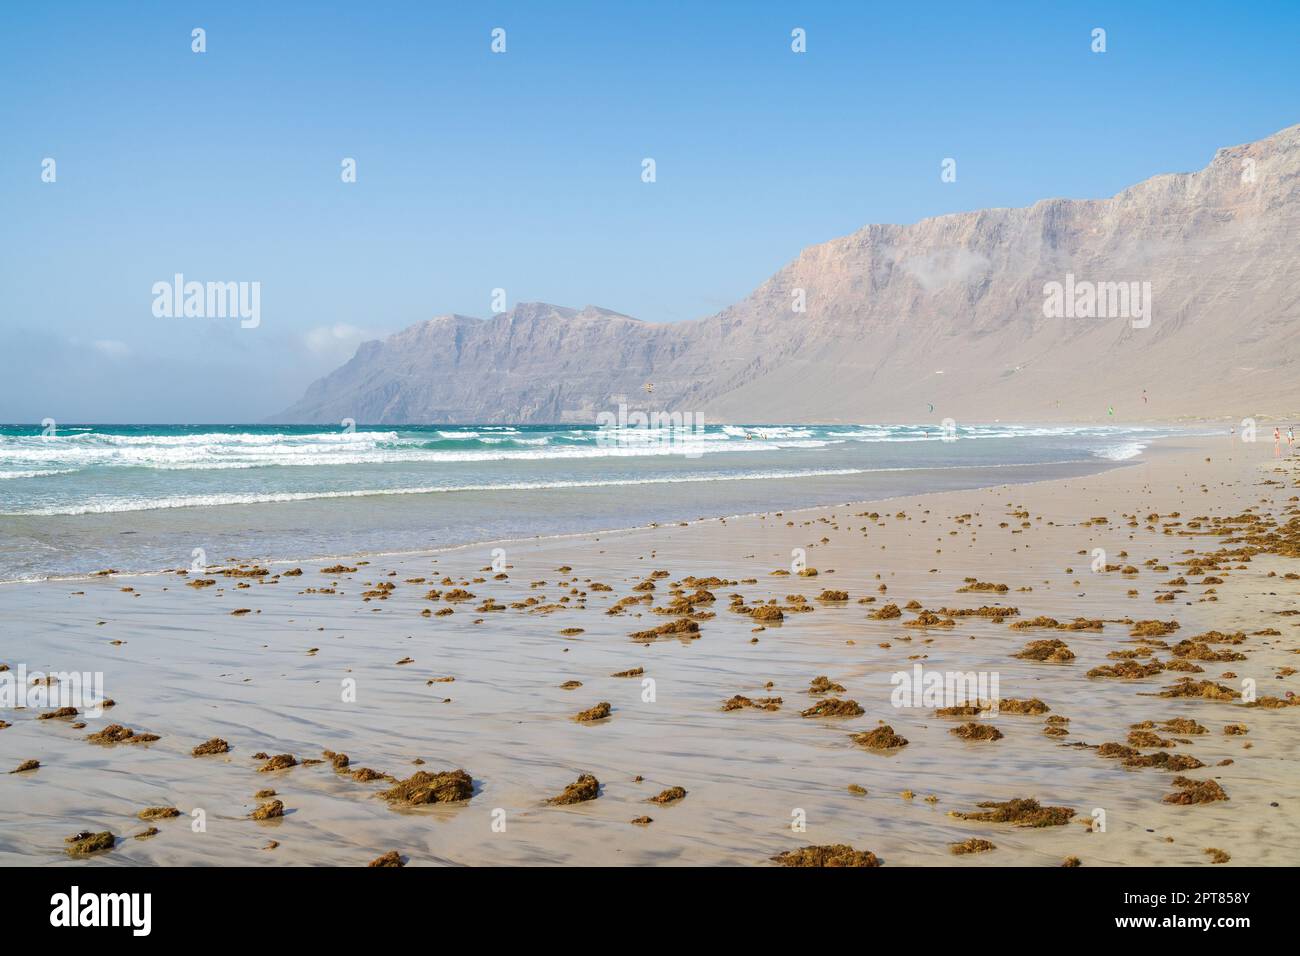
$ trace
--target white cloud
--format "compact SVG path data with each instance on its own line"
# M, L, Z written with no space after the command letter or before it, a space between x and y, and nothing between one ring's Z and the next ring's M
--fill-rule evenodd
M317 354L352 352L360 342L372 336L364 330L345 323L336 323L331 325L317 327L305 333L303 339L308 350Z
M131 353L131 349L126 343L116 340L97 340L92 343L92 348L99 353L108 358L118 360L128 357Z
M991 262L982 254L961 248L912 258L902 263L902 269L916 278L926 292L931 292L950 283L966 281L989 270Z

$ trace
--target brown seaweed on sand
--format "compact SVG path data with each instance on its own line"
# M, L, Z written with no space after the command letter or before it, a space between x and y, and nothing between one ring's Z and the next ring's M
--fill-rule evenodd
M180 816L181 811L174 807L150 807L143 810L139 811L137 815L139 819L148 821L160 819L166 819Z
M132 743L151 742L160 739L158 735L152 734L139 734L131 729L119 724L111 724L101 730L87 736L87 740L93 743L100 744Z
M471 798L473 791L473 781L469 774L461 769L436 773L420 770L405 780L398 781L388 790L380 792L380 796L390 802L409 806L462 801Z
M698 623L687 618L678 618L653 628L630 633L631 639L639 641L648 641L667 636L684 636L694 640L700 636Z
M405 865L397 851L393 850L386 853L368 863L367 867L379 867L384 868L399 867L404 867Z
M873 852L867 851L859 851L848 845L841 844L818 846L808 846L785 852L771 858L773 862L785 867L878 867L883 865Z
M108 831L95 832L87 831L83 831L65 839L67 854L71 856L87 856L94 853L111 849L116 844L116 837Z
M1042 662L1064 663L1075 659L1075 655L1064 641L1056 639L1030 641L1019 653L1012 655L1017 658Z
M1184 659L1211 662L1229 662L1247 660L1246 655L1230 650L1215 650L1206 643L1187 639L1180 641L1171 648L1171 653L1176 657Z
M957 589L957 593L980 592L985 592L1006 593L1009 589L1008 585L997 583L981 582L973 578L967 578L965 586Z
M1065 825L1075 814L1074 809L1063 807L1041 806L1035 798L1018 798L1003 802L991 801L979 802L977 806L984 808L984 812L965 812L950 811L949 814L959 819L982 822L1009 823L1019 826L1036 828Z
M891 725L883 724L873 730L851 735L854 742L861 746L875 750L886 750L897 749L908 745L909 741L905 738L895 733Z
M1198 759L1188 754L1172 754L1163 750L1150 754L1142 754L1128 757L1123 760L1123 765L1130 767L1152 767L1173 772L1200 769L1206 765Z
M52 711L46 712L38 715L38 720L56 719L76 717L78 715L78 711L75 707L67 706Z
M258 772L270 772L289 768L297 765L298 762L294 756L290 754L280 754L268 758L263 766L258 768Z
M576 721L583 722L589 722L604 719L609 717L611 712L611 704L603 701L590 708L579 713L572 718Z
M1050 707L1038 698L1020 699L1003 698L999 702L997 709L999 713L1020 714L1036 716L1050 712Z
M260 805L250 813L250 817L255 820L262 821L283 817L284 813L284 803L278 799L274 799Z
M1180 679L1159 693L1159 697L1176 698L1195 698L1215 700L1232 700L1240 697L1239 693L1224 685L1207 680L1201 681L1196 681L1188 677Z
M1138 748L1166 748L1176 746L1176 742L1170 739L1160 737L1160 735L1146 728L1136 728L1129 731L1127 741L1130 746Z
M905 627L923 628L934 627L953 627L956 623L954 619L942 617L929 610L922 610L915 619L903 623Z
M1200 735L1208 733L1208 729L1193 719L1180 717L1167 720L1160 724L1161 729L1169 733L1189 735Z
M596 799L599 795L599 781L592 775L582 773L574 783L569 784L561 794L551 798L547 802L553 805L569 805Z
M9 771L10 774L14 774L27 772L39 769L40 765L39 761L35 759L23 760L14 770Z
M849 699L844 700L832 697L823 700L811 707L801 712L801 716L807 718L832 717L854 717L862 715L865 711L856 701Z
M957 855L964 855L991 851L997 848L992 842L974 837L963 842L949 844L950 853Z
M775 605L760 605L748 610L752 620L768 623L778 623L784 621L784 613L782 609Z
M847 688L837 683L832 681L825 675L815 677L812 681L806 693L816 695L833 692L844 692Z
M1133 637L1160 637L1174 632L1181 626L1175 621L1164 622L1156 620L1134 621L1129 635Z
M1182 776L1174 777L1173 785L1179 789L1163 796L1163 802L1178 805L1189 805L1229 800L1227 794L1215 780L1198 781Z
M1097 755L1102 758L1120 759L1124 766L1136 768L1156 768L1176 772L1201 768L1205 765L1196 758L1186 754L1171 754L1163 749L1150 754L1143 754L1134 747L1108 741L1097 748ZM1130 741L1135 743L1131 734ZM1138 744L1143 745L1139 738Z
M1009 626L1013 629L1052 628L1054 629L1060 627L1060 622L1053 618L1045 616L1040 616L1033 618L1014 622Z
M229 744L223 739L214 737L192 749L192 756L197 757L208 755L227 753L230 749Z
M781 697L768 697L751 699L742 695L735 695L723 704L722 711L729 711L750 708L768 711L777 711L784 701Z
M973 722L967 722L951 729L950 733L967 740L982 740L995 741L1001 739L1004 735L995 727L989 724Z
M1117 679L1128 680L1148 678L1165 671L1164 665L1157 661L1143 663L1133 660L1123 660L1113 665L1103 665L1090 669L1085 676L1089 678L1100 679Z
M679 801L685 798L687 791L683 788L679 786L674 786L666 789L654 797L649 798L649 802L653 802L661 805L665 805Z

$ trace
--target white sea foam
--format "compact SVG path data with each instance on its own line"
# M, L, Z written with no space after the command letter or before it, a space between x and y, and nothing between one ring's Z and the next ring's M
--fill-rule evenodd
M176 508L292 502L322 499L473 492L542 490L748 480L783 479L853 475L866 473L872 469L806 469L802 470L670 476L615 480L484 483L480 484L332 491L190 495L150 499L102 498L74 506L50 506L3 513L7 516L29 515L34 516L101 514ZM884 471L908 469L874 469Z
M1107 446L1094 450L1093 454L1100 458L1117 461L1128 460L1142 453L1146 447L1145 443L1137 442L1125 442Z

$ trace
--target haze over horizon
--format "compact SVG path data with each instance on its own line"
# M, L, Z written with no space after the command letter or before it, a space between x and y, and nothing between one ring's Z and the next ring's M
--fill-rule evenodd
M0 79L16 94L1 104L0 199L9 226L0 237L0 282L7 293L0 334L0 419L11 422L256 422L294 402L309 382L345 361L359 343L442 313L490 316L492 289L505 288L508 306L527 301L599 306L654 323L700 318L740 300L804 249L875 223L901 223L978 208L1026 206L1046 197L1103 198L1156 174L1201 169L1219 148L1260 139L1294 123L1300 79L1292 51L1300 10L1280 3L1245 12L1191 3L1181 19L1111 3L1023 9L1009 27L955 4L940 4L920 23L893 9L746 7L747 17L682 5L612 10L572 3L561 11L435 10L403 4L380 26L345 4L295 11L139 3L122 12L88 5L12 10L0 43ZM150 288L179 272L194 280L261 282L261 324L253 330L225 320L154 318ZM357 183L339 181L342 158L357 159ZM1093 27L1108 31L1104 56L1088 49ZM790 52L792 28L807 30L807 54ZM507 53L490 52L494 27L507 30ZM206 29L207 52L191 52L192 28ZM941 182L940 162L956 158L957 181ZM57 160L57 182L41 182L43 158ZM656 182L641 182L642 158L656 159Z

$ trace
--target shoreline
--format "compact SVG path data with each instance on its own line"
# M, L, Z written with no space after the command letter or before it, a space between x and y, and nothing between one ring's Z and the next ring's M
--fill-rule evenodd
M221 576L205 588L184 587L191 575L119 575L5 590L9 621L22 646L0 647L0 664L100 672L116 706L81 729L22 710L0 711L0 771L37 758L39 770L0 776L0 863L70 863L62 839L82 829L115 833L119 843L93 864L361 864L395 848L413 864L756 865L797 846L845 843L877 853L886 865L1055 865L1072 855L1091 865L1202 865L1210 846L1240 864L1289 863L1300 854L1300 783L1291 760L1300 710L1152 696L1184 673L1158 673L1135 681L1086 678L1087 670L1125 660L1174 662L1173 643L1205 632L1243 630L1237 663L1202 662L1197 678L1238 685L1226 672L1256 678L1261 696L1294 691L1297 644L1288 611L1300 612L1300 586L1285 577L1295 562L1270 553L1212 572L1222 583L1170 586L1189 547L1201 553L1223 546L1187 521L1241 515L1265 494L1280 522L1297 473L1294 460L1272 461L1269 449L1202 437L1154 443L1141 457L1080 476L595 532L373 556L329 575L307 560L300 575ZM934 708L892 706L890 676L916 666L997 674L1003 698L1044 701L1047 714L1002 713L987 721L1004 739L964 741ZM1163 801L1176 774L1097 756L1097 744L1125 741L1132 724L1178 716L1202 722L1209 734L1168 740L1167 753L1199 759L1189 778L1220 780L1228 800L1184 807ZM364 782L318 761L326 750L393 778L462 767L475 781L470 800L404 809L378 796L391 782ZM1032 829L952 818L984 801L1026 797L1073 810L1069 823ZM155 743L94 745L83 736L114 722L161 737ZM918 628L920 609L1001 607L1006 613ZM599 798L563 807L546 803L585 771L599 779ZM1015 657L1030 641L1062 638L1077 658L1057 663ZM1130 638L1125 619L1178 620L1180 628L1164 640ZM143 840L136 812L147 806L176 807L182 816ZM1040 615L1098 620L1098 630L1014 629ZM909 743L881 753L854 742L884 721ZM683 597L711 575L713 600L676 615L653 612ZM286 816L267 823L248 820L259 790L275 789ZM857 717L801 717L831 696L858 702ZM773 711L722 708L732 695L783 700ZM295 754L298 766L261 773L255 752ZM816 577L773 574L791 564L791 548L803 548ZM214 735L230 741L229 754L193 758L188 751ZM1091 547L1136 570L1089 573ZM979 838L997 849L956 857L948 845ZM674 621L693 621L699 630L629 638ZM751 611L774 600L785 620L758 624ZM572 717L604 700L611 715L585 724ZM823 674L845 690L809 695L809 682ZM959 593L970 576L1008 589ZM677 785L687 795L660 805L649 798ZM466 601L426 596L458 587L475 595ZM203 809L208 831L194 834L186 817ZM340 681L356 681L356 702L340 701ZM492 546L504 546L503 571L492 572ZM899 618L872 618L887 603L902 608ZM795 809L807 815L804 832L790 829ZM1107 832L1085 824L1104 809ZM509 822L505 833L491 829L496 810Z
M937 489L932 491L896 494L852 500L847 502L791 506L776 505L766 509L693 518L674 518L652 523L583 531L481 539L435 548L413 548L390 550L331 551L310 556L273 557L266 555L243 555L236 562L256 562L267 566L331 560L433 555L471 548L622 533L681 523L694 524L756 517L776 509L794 512L873 504L906 497L953 493L948 489ZM1134 457L1120 459L1075 459L1047 462L961 465L939 467L882 468L859 472L872 474L1017 469L1037 469L1073 466L1089 466L1081 475L1099 474L1113 469L1137 465L1152 448L1148 445ZM0 587L15 585L33 585L93 580L102 575L97 572L52 575L0 580ZM1042 484L1080 475L1032 478L975 485L960 490L972 490ZM157 568L111 572L113 578L148 577L175 573L179 568ZM750 479L746 477L663 480L662 484L688 484L694 481L718 482L732 480L777 481L786 479L781 475ZM251 502L216 505L185 506L197 508L242 508L282 502ZM324 495L302 500L319 501L368 497L368 492L333 496ZM441 492L376 492L377 497L399 494L416 495ZM636 487L637 482L611 483L609 487ZM88 515L60 515L45 517L76 518ZM208 567L218 569L226 565L213 563ZM1162 438L1149 440L1153 443L1171 440ZM20 517L42 517L37 514Z

